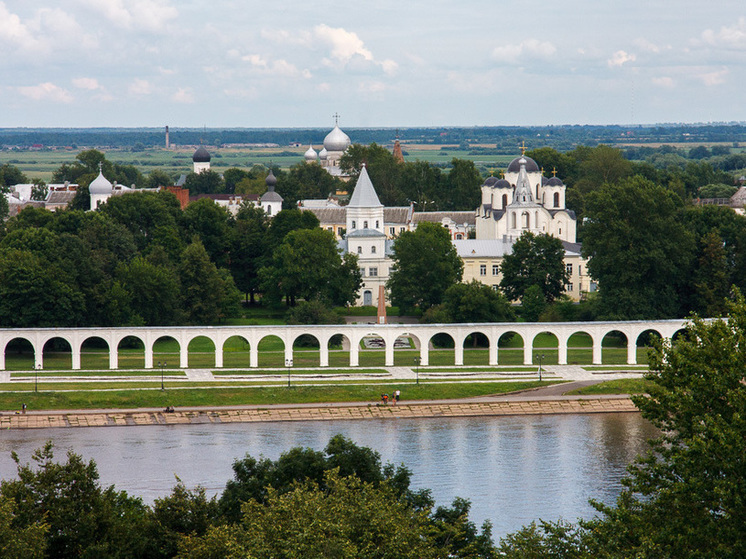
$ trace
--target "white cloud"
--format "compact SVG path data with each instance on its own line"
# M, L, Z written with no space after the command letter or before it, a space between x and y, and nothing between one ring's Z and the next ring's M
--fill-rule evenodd
M81 2L100 13L110 21L118 26L128 29L146 29L150 31L159 31L178 15L178 10L166 0L80 0Z
M194 103L195 100L191 88L180 88L172 95L172 99L174 102L188 104Z
M717 32L710 29L705 30L702 34L702 41L706 44L717 47L733 48L738 49L746 49L746 18L740 17L737 23L729 27L724 26Z
M634 62L636 59L636 55L627 52L623 50L618 50L620 51L615 52L612 58L608 59L607 63L609 67L620 67L626 63L630 62Z
M128 92L132 95L140 96L144 96L149 95L152 91L151 85L148 81L139 78L135 78L128 88Z
M659 45L653 43L644 38L637 38L634 42L635 46L637 46L640 50L650 52L655 54L660 53L662 49Z
M726 77L730 70L724 68L724 69L709 72L705 72L695 76L703 82L707 86L714 86L723 84L726 80Z
M556 52L556 48L552 43L535 39L529 39L518 44L513 44L505 45L494 48L491 54L492 58L497 61L503 63L518 63L518 59L523 58L535 58L544 59L552 57Z
M81 77L83 78L78 78L72 79L72 83L76 88L88 90L94 90L101 89L101 87L97 80L94 78Z
M300 76L306 78L311 78L311 73L307 68L301 71L293 64L283 59L279 59L271 61L267 60L264 56L257 54L249 54L240 56L241 61L248 62L253 69L258 71L263 74L281 77L296 77ZM228 52L230 56L236 56L239 54L234 49Z
M651 79L652 83L657 86L665 88L671 88L675 87L675 82L671 77L665 76L655 77Z
M50 101L64 103L69 103L73 101L73 96L66 90L50 82L46 82L33 86L22 86L17 88L20 94L31 99L38 101Z
M36 40L26 24L21 21L20 17L16 14L9 12L4 2L0 2L0 40L17 45L27 44L36 42Z
M344 67L351 63L360 68L359 60L363 60L378 66L388 75L394 74L398 70L398 65L395 61L388 59L381 61L376 60L371 52L355 32L351 32L341 28L333 28L321 23L312 30L316 38L331 47L331 60L324 58L323 62L329 66L338 67Z

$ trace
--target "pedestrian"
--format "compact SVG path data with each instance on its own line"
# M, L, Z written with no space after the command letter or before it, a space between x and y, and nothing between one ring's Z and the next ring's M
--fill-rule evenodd
M22 405L22 414L25 414L26 412L27 406L24 402Z
M399 403L398 402L400 398L400 391L398 388L394 393L394 397L395 403Z
M387 406L389 397L388 393L385 393L383 396L383 402L385 406L386 404Z

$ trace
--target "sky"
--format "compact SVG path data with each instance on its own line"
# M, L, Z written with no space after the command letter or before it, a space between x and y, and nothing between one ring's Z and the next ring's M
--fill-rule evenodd
M0 127L332 127L336 113L341 127L372 127L686 123L746 121L746 3L742 0L693 1L689 0L523 0L390 0L338 2L219 0L0 0Z

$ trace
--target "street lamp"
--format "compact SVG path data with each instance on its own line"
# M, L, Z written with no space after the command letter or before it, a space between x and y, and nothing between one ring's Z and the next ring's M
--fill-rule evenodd
M165 361L161 363L159 360L158 365L161 369L161 390L165 390L164 383L164 369L167 364Z
M542 354L537 354L536 357L539 361L539 372L538 370L539 376L539 382L543 381L542 380L542 362L546 355Z
M40 365L39 364L35 364L34 368L35 374L35 393L38 392L38 371L40 367Z
M416 357L415 356L414 361L416 368L416 384L419 385L419 365L421 360L420 357Z

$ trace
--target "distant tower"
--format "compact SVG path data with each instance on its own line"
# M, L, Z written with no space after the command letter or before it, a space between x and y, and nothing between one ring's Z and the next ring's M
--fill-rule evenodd
M193 167L194 173L199 173L205 170L210 170L210 165L211 157L207 150L201 145L194 153L192 158L193 160Z
M399 134L397 129L397 132L393 149L393 157L397 162L404 163L404 158L402 150L399 139Z
M167 125L166 124L165 131L165 147L166 149L170 149L169 127L168 125Z

